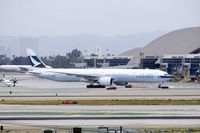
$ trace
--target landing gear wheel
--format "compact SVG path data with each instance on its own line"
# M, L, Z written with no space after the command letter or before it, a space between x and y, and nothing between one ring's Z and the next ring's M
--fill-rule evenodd
M118 88L114 86L110 86L110 87L105 88L108 90L116 90Z
M91 84L86 86L88 88L105 88L105 86L99 85L94 85Z

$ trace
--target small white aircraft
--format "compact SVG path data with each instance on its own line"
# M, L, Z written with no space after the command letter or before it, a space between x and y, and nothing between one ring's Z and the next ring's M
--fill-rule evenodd
M16 86L17 80L16 78L10 80L5 78L5 73L3 71L3 77L4 78L0 79L0 83L1 83L9 87L13 86L14 88Z

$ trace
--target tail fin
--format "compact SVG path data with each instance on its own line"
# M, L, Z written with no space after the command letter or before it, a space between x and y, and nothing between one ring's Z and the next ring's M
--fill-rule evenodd
M46 68L46 66L42 61L35 53L32 49L28 48L26 49L28 57L31 63L32 67L45 68Z

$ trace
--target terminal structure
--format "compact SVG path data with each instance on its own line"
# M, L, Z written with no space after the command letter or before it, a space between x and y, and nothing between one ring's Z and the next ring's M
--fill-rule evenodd
M194 27L190 28L186 28L171 32L160 37L154 40L145 46L146 47L140 48L132 49L121 54L119 55L122 56L130 56L134 58L130 61L132 62L132 66L138 68L160 69L161 69L168 72L170 74L186 77L187 81L188 80L195 78L199 76L200 62L200 27Z

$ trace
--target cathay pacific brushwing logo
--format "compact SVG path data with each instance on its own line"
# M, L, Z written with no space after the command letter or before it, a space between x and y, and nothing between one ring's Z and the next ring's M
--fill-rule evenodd
M36 61L31 55L30 58L32 62L34 65L35 66L37 66L41 64L41 62Z

